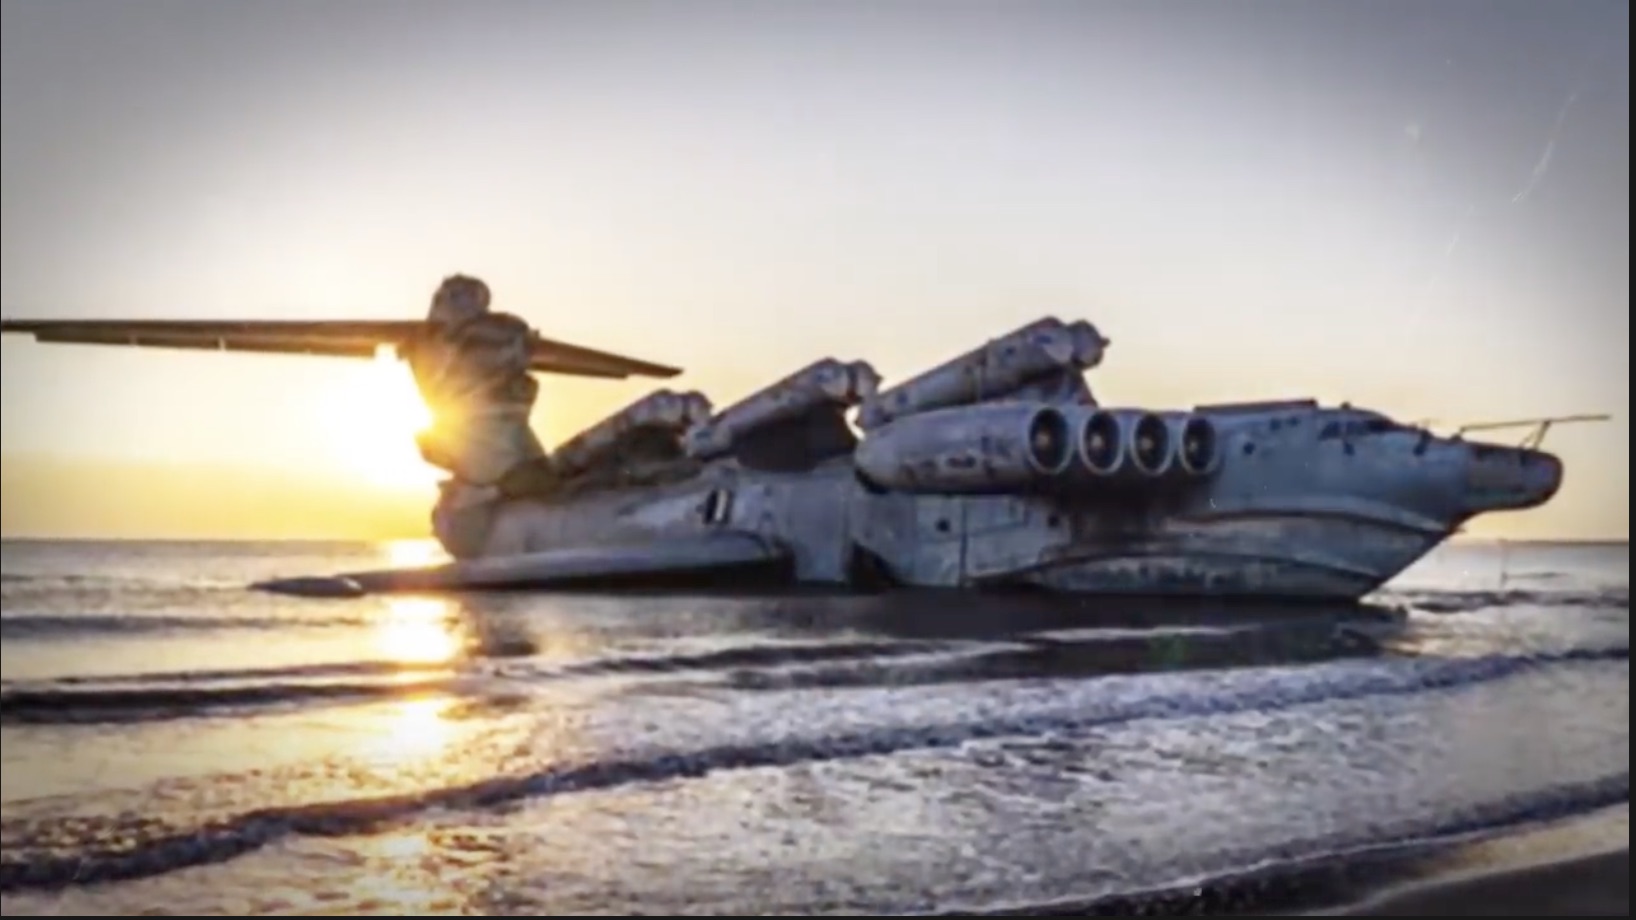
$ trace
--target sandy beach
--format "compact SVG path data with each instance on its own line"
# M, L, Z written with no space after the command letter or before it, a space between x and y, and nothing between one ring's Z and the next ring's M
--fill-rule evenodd
M1628 848L1618 851L1521 868L1474 874L1445 881L1422 883L1392 891L1351 908L1319 912L1315 915L1348 916L1627 916L1629 912L1630 854Z

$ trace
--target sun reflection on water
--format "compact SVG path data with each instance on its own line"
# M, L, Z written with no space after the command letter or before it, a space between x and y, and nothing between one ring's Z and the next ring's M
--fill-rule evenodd
M402 567L430 565L448 561L447 555L434 539L406 539L383 541L377 546L387 565L393 567Z
M374 641L377 651L385 660L398 664L416 666L450 664L460 657L465 647L465 631L454 609L442 599L421 597L390 598L375 630Z
M402 758L419 758L443 753L453 738L455 725L449 717L456 700L450 696L438 695L405 700L395 704L382 721L382 734L393 754Z
M428 596L388 596L375 621L370 640L379 659L403 667L394 680L404 685L404 696L378 709L362 727L368 738L359 753L376 762L387 761L414 774L447 756L457 740L458 721L453 714L459 699L441 688L435 690L421 685L428 680L427 669L455 665L465 656L472 641L471 628L460 608L447 599ZM447 560L436 541L418 539L381 542L377 547L386 564L393 567L424 566Z

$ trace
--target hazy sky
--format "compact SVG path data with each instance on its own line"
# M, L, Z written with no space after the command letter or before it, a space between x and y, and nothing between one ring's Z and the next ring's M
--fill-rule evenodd
M1589 410L1615 412L1616 423L1553 433L1569 482L1553 506L1487 526L1519 536L1629 536L1629 19L1621 0L1234 2L550 2L7 0L3 6L3 302L7 316L418 317L439 278L457 270L488 278L499 302L554 336L689 367L682 381L725 403L821 355L869 359L889 378L906 375L1045 313L1092 319L1114 343L1091 383L1103 402L1161 406L1305 394L1448 423ZM5 533L344 533L421 526L430 478L414 456L415 403L402 370L363 362L6 344L2 364ZM538 424L552 444L641 393L647 384L548 380ZM372 487L349 505L347 485Z

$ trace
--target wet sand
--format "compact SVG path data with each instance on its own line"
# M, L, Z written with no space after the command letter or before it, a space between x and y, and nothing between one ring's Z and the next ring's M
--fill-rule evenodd
M1561 821L1526 827L1484 839L1427 841L1340 857L1299 858L1262 869L1176 888L1108 898L985 912L989 916L1157 916L1190 915L1245 916L1629 916L1628 804Z
M1401 888L1350 908L1316 912L1312 915L1351 916L1625 916L1629 915L1630 856L1629 849L1529 867L1474 874L1445 881L1427 882Z

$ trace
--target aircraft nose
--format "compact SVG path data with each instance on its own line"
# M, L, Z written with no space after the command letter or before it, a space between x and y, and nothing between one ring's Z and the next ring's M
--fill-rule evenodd
M1563 463L1555 455L1539 450L1478 444L1470 447L1467 469L1467 504L1472 513L1501 510L1517 510L1536 507L1549 501L1560 490L1564 473Z

